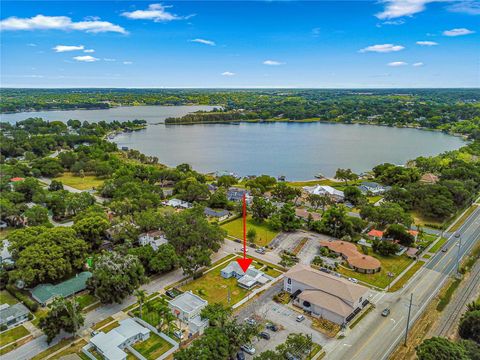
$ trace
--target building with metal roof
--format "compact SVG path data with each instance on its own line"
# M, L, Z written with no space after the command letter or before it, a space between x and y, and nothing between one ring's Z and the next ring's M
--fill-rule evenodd
M68 297L74 294L86 289L86 283L88 279L92 276L91 272L86 271L78 274L74 277L65 281L55 285L51 284L42 284L38 285L30 291L34 299L42 305L45 305L52 301L54 298L59 296L64 297Z

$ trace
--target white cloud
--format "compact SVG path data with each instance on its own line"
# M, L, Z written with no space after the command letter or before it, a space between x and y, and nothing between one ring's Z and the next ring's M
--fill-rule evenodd
M196 38L198 39L193 39L189 41L192 42L208 45L213 46L215 46L216 45L214 41L204 39Z
M230 76L228 77L236 75L235 73L228 71L221 73L222 76Z
M404 46L391 44L377 44L379 45L375 45L369 46L360 50L361 53L370 52L384 53L395 52L399 51L404 49Z
M126 34L127 32L124 28L106 21L94 20L88 20L76 22L73 22L71 18L66 16L45 16L40 14L30 18L19 18L14 16L0 21L0 30L9 30L13 31L18 30L73 30L84 31L90 33L115 32Z
M59 53L64 52L77 51L84 50L84 45L58 45L53 48L54 51Z
M146 10L137 10L130 12L123 12L121 15L130 19L139 20L152 20L155 22L165 22L174 20L178 20L187 19L193 15L185 16L180 16L171 13L165 10L173 6L166 6L156 3L158 4L150 4Z
M265 65L273 66L277 66L285 64L285 63L273 60L266 60L262 63Z
M117 59L107 58L102 59L107 62L115 62L116 60Z
M451 37L460 36L471 34L475 33L476 32L465 28L454 28L456 29L447 30L443 32L443 35Z
M422 62L415 62L417 63L413 63L412 66L416 67L420 67L424 66L424 63Z
M123 61L124 66L125 65L130 65L134 63L131 61Z
M85 48L84 53L93 53L96 51L93 49L86 49Z
M388 63L388 66L393 67L398 67L408 65L406 62L400 61L394 61L396 62L392 62Z
M27 46L31 47L35 47L38 45L34 43L28 43Z
M73 59L82 62L92 62L99 61L99 59L89 55L82 55L84 56L79 56L73 57Z
M384 0L383 2L386 4L384 10L381 12L376 14L375 16L380 19L392 19L405 16L411 16L417 13L424 11L426 7L425 5L428 3L435 1L436 0Z
M465 14L476 15L480 15L480 2L478 1L470 0L466 0L464 1L456 2L448 7L447 9L452 12L467 13Z
M422 46L434 46L438 45L438 43L433 41L417 41L416 44Z

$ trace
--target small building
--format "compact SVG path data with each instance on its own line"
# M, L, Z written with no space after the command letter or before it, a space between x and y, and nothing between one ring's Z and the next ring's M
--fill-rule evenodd
M87 352L93 347L106 360L127 360L127 354L124 350L125 348L138 342L147 340L150 336L150 330L136 322L133 318L128 318L119 322L119 326L106 333L101 331L90 339L90 343L83 347L83 352Z
M163 203L166 205L169 206L176 208L179 208L188 209L192 207L192 204L188 202L178 199L177 199L173 198L175 199L171 199Z
M228 211L224 209L218 210L212 209L208 207L205 207L204 210L204 214L209 218L217 219L218 221L222 221L227 219L228 218L230 214L229 211Z
M86 289L86 283L88 279L92 276L91 272L86 271L76 275L76 276L70 279L55 285L49 284L42 284L38 285L30 291L33 298L43 306L47 305L49 303L59 296L64 297L68 297Z
M425 175L424 173L420 179L420 182L426 184L434 184L438 182L439 181L439 177L437 175L430 173L426 173Z
M207 301L189 291L187 291L168 302L168 305L174 315L182 322L188 325L189 330L192 335L199 333L199 334L203 334L204 330L208 327L208 319L202 319L200 315L201 311L208 305Z
M379 230L373 229L366 234L370 237L376 240L381 240L383 238L384 232Z
M305 209L297 208L296 207L295 212L297 218L307 221L311 216L311 218L313 221L317 221L321 220L322 217L321 214L314 212L310 212Z
M230 201L236 201L234 202L242 201L244 196L244 194L248 203L251 199L250 200L250 195L248 191L244 189L233 187L232 187L228 189L227 194L227 199Z
M309 186L303 187L304 191L310 194L318 195L322 195L330 197L333 201L339 202L344 200L344 195L343 191L341 191L330 186L326 185L317 185L313 186Z
M0 305L0 327L6 326L7 327L12 327L20 324L27 321L30 313L28 309L22 303L18 303L13 305L5 304Z
M233 277L237 279L237 286L250 290L257 285L262 285L273 279L261 271L250 266L245 273L240 266L237 261L231 261L226 267L221 270L221 276L226 279Z
M345 279L322 272L302 264L297 264L286 273L284 277L284 290L292 295L293 305L298 307L309 313L314 317L326 319L340 325L344 325L354 318L368 302L368 294L369 290L365 287L351 282Z
M11 253L9 250L10 242L6 239L2 241L2 245L0 253L0 264L3 265L13 265L14 263Z
M155 230L140 234L138 238L139 245L143 246L150 245L153 249L153 250L157 251L160 246L164 244L168 243L168 241L165 236L163 232L159 230Z
M330 241L320 240L320 246L328 248L332 252L342 257L348 264L352 269L358 272L367 274L379 272L381 269L381 262L377 259L371 256L362 253L358 251L357 246L353 243L345 241Z
M12 177L10 180L10 182L14 183L16 182L20 182L25 180L25 178L21 177Z
M385 193L388 189L388 187L385 187L378 183L374 182L370 182L364 181L358 187L364 195L369 193L375 195L379 195Z
M213 192L217 190L218 188L219 187L213 184L209 183L208 185L207 183L208 190L211 192Z

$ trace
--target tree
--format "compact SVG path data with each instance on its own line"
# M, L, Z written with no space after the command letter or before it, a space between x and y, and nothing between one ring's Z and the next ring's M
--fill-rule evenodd
M174 188L174 192L180 199L191 202L195 202L204 201L208 199L210 195L207 185L199 182L196 178L190 177L177 183Z
M345 181L345 185L348 185L348 180L357 180L359 176L354 173L353 173L351 169L343 169L339 168L338 170L337 168L335 175L335 179L337 179Z
M464 339L469 339L474 341L480 344L480 310L476 310L472 311L468 311L462 315L459 325L459 329L458 329L460 337Z
M324 212L321 222L316 222L312 225L315 230L337 238L341 238L347 235L351 237L354 233L354 229L352 221L352 218L347 215L347 212L345 207L341 205L334 205Z
M179 261L185 275L191 276L195 278L199 269L203 267L209 266L211 263L211 259L210 259L212 252L210 249L204 248L200 246L195 246L188 249L184 254L180 256Z
M143 319L142 312L142 310L143 304L146 298L146 294L145 290L139 289L138 289L134 291L133 295L137 298L137 302L139 305L139 311L140 319Z
M320 206L322 209L322 211L325 211L326 206L331 205L332 201L330 197L326 195L314 194L309 194L307 198L308 201L314 208L316 211Z
M49 345L52 341L62 330L75 335L79 328L84 325L84 317L81 311L80 305L73 300L68 300L60 297L55 299L49 306L49 310L46 316L41 318L39 324L40 328L47 336L47 342Z
M253 199L251 207L252 217L255 221L260 222L261 222L270 217L270 216L275 210L275 208L272 203L265 199L265 198L257 196L254 196Z
M220 327L220 328L224 327L227 322L232 316L232 309L228 307L228 308L223 305L224 304L218 303L208 304L201 312L201 317L209 319L210 326Z
M416 349L416 353L419 360L449 360L453 359L458 360L469 360L465 350L462 346L450 341L447 339L439 337L435 337L428 339L424 340Z
M237 178L231 175L222 175L224 176L220 176L217 180L217 184L219 187L223 187L228 188L234 185L238 182Z
M399 248L398 244L395 243L391 241L384 241L374 240L372 246L373 251L374 251L380 254L380 255L387 256L393 255L398 252L400 248Z
M49 191L55 191L64 190L62 181L52 180L48 188Z
M95 203L95 198L90 194L86 192L74 193L68 192L65 201L65 209L68 215L74 216L80 212L86 209Z
M32 287L39 283L52 282L56 282L68 275L73 273L79 270L83 267L87 252L88 246L85 241L77 237L76 233L73 229L64 227L48 228L40 226L18 230L9 234L9 240L11 244L10 250L15 261L16 268L11 273L11 279L22 279L26 285Z
M230 358L229 339L225 333L220 328L212 327L206 329L204 335L198 339L193 341L191 345L175 353L173 358L176 360L190 360L194 359L199 360L224 360Z
M281 229L284 231L293 231L298 229L301 225L301 221L297 218L293 204L287 202L280 210L271 217L271 226L277 229Z
M45 208L41 206L35 205L25 211L24 215L27 219L29 227L30 226L34 226L50 224L48 216L48 210Z
M302 358L305 354L309 354L312 348L313 344L311 335L307 335L295 333L288 335L287 339L284 344L282 344L277 347L277 351L286 357L288 353L298 358Z
M366 203L366 199L359 188L354 186L349 186L344 189L344 195L345 201L349 202L354 205L357 206Z
M255 229L254 228L250 228L247 232L246 236L249 243L250 244L255 244L256 236L257 238L257 233Z
M161 225L162 219L158 211L152 208L153 209L147 209L144 211L134 213L134 220L135 224L139 226L139 231L145 232L159 229Z
M412 245L415 241L415 239L413 235L407 232L407 231L403 225L397 224L390 224L384 233L384 237L388 239L397 240L403 245L408 247Z
M288 202L293 200L301 196L301 190L297 188L292 187L283 182L279 182L273 189L271 193L273 197L277 200L281 202Z
M97 214L89 217L85 217L77 221L75 221L72 227L79 236L94 247L98 247L101 243L102 239L104 239L106 234L106 230L110 227L110 222L106 218L105 214Z
M121 303L125 297L132 294L145 280L144 269L138 258L132 255L122 255L116 252L105 253L95 259L92 271L92 277L88 279L87 284L88 286L100 300L103 303Z
M390 224L402 224L409 228L413 221L413 220L410 214L405 212L405 210L398 204L384 201L379 206L367 205L363 206L360 210L360 216L364 219L377 223L379 227L384 227Z
M475 342L471 340L465 340L461 339L459 343L465 350L470 360L480 360L480 345Z
M155 274L164 273L172 270L178 266L179 260L174 248L170 243L159 245L157 252L151 246L147 246L135 247L128 250L128 253L137 257L138 257L145 269L149 274Z
M220 188L212 194L210 196L209 202L209 206L213 208L225 208L228 206L228 202L226 190L224 188Z

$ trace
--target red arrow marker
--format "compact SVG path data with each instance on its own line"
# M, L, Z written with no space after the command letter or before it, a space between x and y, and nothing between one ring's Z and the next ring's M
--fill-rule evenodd
M243 198L243 258L241 259L237 259L237 261L240 266L245 273L252 262L252 259L246 257L246 245L247 247L246 240L246 196L244 193Z

